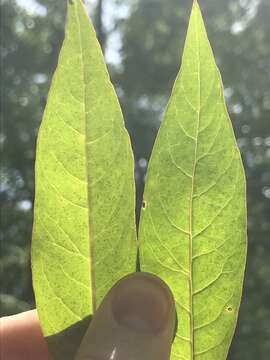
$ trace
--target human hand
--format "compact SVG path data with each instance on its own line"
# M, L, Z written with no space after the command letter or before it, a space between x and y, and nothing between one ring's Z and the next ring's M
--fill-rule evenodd
M77 354L74 360L169 360L175 325L175 307L173 297L167 285L155 276L145 273L135 273L120 280L109 292L96 312L85 334ZM2 348L3 360L47 360L51 359L44 339L41 332L36 310L11 317L3 318L1 328Z
M37 311L36 310L32 310L23 313L7 317L0 318L0 360L51 360L51 358L47 346L40 327Z

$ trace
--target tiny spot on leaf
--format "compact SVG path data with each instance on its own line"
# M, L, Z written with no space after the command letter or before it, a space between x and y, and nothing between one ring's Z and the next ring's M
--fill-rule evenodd
M142 209L145 210L146 208L146 202L144 199L142 202Z
M227 310L226 308L227 312L232 312L233 310L234 309L230 306L227 306Z

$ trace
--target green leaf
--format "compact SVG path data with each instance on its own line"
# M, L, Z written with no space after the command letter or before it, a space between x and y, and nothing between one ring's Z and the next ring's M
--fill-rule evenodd
M187 35L181 69L176 81L163 122L156 141L149 166L140 226L139 237L142 270L157 274L172 288L175 297L178 317L178 329L172 351L172 359L222 360L226 358L235 327L241 296L246 254L246 199L245 178L240 154L235 140L231 123L225 106L222 83L207 36L198 3L194 2Z
M136 262L136 238L135 215L134 164L130 140L125 127L119 103L109 77L97 39L81 0L68 1L68 18L65 39L51 87L45 112L38 138L36 162L36 189L32 254L33 277L36 300L43 331L46 337L61 333L93 313L106 293L114 283L125 275L135 270Z

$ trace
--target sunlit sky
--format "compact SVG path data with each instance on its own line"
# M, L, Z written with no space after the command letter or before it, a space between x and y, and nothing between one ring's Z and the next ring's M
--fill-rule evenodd
M104 4L103 19L106 30L111 30L113 23L113 19L121 17L126 17L128 14L128 8L125 6L117 6L117 10L111 1L105 0ZM114 64L119 64L120 60L119 50L121 42L120 35L115 31L107 38L106 57L107 62ZM28 13L34 16L46 16L46 8L34 0L16 0L17 4L23 8L27 10ZM93 9L96 3L96 0L85 0L85 3L91 14L91 9Z
M231 32L236 35L244 31L246 27L252 19L256 16L259 4L261 0L237 0L242 8L245 9L245 15L241 19L237 19L231 26ZM117 8L112 1L108 0L104 0L103 16L103 20L105 28L108 33L112 28L115 18L122 18L127 17L129 12L129 8L125 5L117 5ZM119 64L121 60L119 51L121 46L121 38L119 32L113 31L107 38L106 54L105 55L107 62L115 65ZM27 10L31 14L35 16L46 16L46 8L38 3L36 0L16 0L17 4ZM97 0L84 0L90 14L95 5Z

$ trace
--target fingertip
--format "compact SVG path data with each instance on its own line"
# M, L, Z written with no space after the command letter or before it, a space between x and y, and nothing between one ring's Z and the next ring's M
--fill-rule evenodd
M170 352L175 326L175 306L173 296L167 285L160 279L154 275L147 273L134 273L120 280L109 292L102 302L95 315L85 335L77 355L76 360L95 358L106 360L112 359L117 360L137 359L144 360L169 360Z
M160 278L148 273L135 273L122 279L112 290L112 309L115 320L121 325L135 330L151 332L155 334L161 331L169 324L174 308L174 302L172 294L168 287Z

